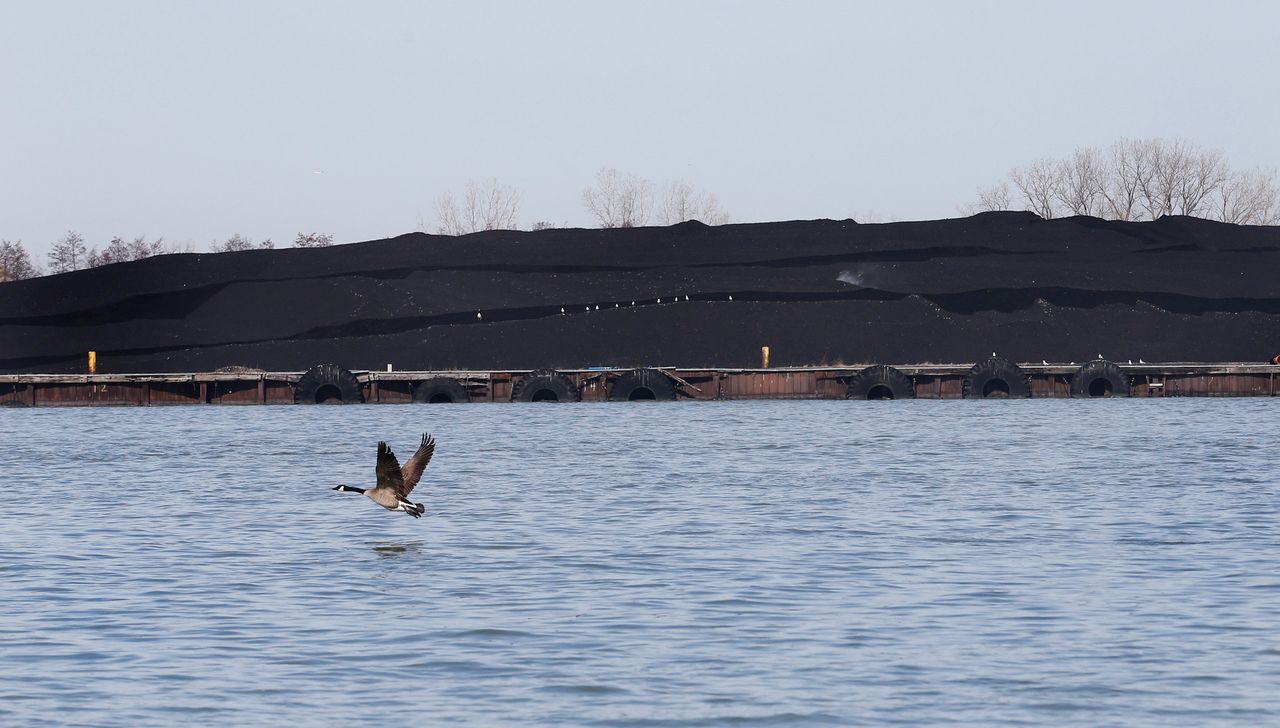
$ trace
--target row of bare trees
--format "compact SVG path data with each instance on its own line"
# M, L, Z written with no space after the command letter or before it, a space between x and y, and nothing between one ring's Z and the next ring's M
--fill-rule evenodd
M483 182L470 181L459 201L448 191L436 200L437 232L450 235L459 235L486 230L505 229L515 229L523 195L517 188L503 184L494 178Z
M713 194L698 191L684 180L668 181L660 188L650 181L631 173L624 173L612 168L605 168L597 173L594 184L584 189L582 196L584 206L602 228L636 227L646 225L652 220L664 226L696 219L711 226L728 223L730 217Z
M87 247L81 234L72 230L54 243L48 253L48 272L54 274L122 262L138 260L164 254L193 252L190 244L167 245L162 238L149 242L144 235L128 240L117 236L101 249ZM2 240L0 244L0 282L33 278L44 274L40 267L34 263L21 241ZM268 238L256 242L238 233L223 241L211 243L209 250L214 253L258 249L271 249L275 244ZM327 247L333 244L333 234L299 232L293 243L293 247L304 248Z
M1086 215L1121 220L1153 220L1165 215L1191 215L1230 223L1270 225L1280 223L1280 188L1275 171L1232 169L1220 151L1205 150L1183 140L1123 139L1106 148L1080 148L1064 159L1045 159L1011 170L1008 180L978 190L977 201L963 209L968 212L1026 209L1046 218ZM715 195L700 191L681 179L658 185L637 175L606 167L597 173L593 184L582 190L582 203L601 228L639 227L654 222L665 226L695 219L715 226L731 220ZM517 227L522 198L520 190L493 179L469 183L459 198L448 192L436 201L437 232L453 235ZM191 252L191 246L166 246L162 240L113 238L102 250L87 248L80 233L71 230L48 251L49 272L58 273L174 252ZM0 241L0 282L42 275L20 242ZM270 237L256 242L238 233L209 247L212 253L274 248ZM325 247L333 244L332 234L299 233L293 242L295 248ZM535 230L560 226L542 220L533 224Z
M251 250L267 250L274 249L275 245L271 238L265 238L260 241L255 242L250 238L239 233L235 233L224 241L220 242L215 242L210 245L210 252L218 253ZM293 248L309 248L328 247L332 245L334 240L334 235L313 232L309 233L299 232L292 243Z
M683 180L668 181L660 187L647 179L607 167L598 172L592 185L584 189L582 199L585 208L601 228L639 227L653 222L668 225L695 219L711 225L725 224L731 219L714 195L699 191ZM448 191L435 201L436 233L456 235L495 229L516 229L523 195L517 188L490 179L482 182L470 181L459 197ZM539 221L532 224L534 230L558 227L555 223ZM425 230L425 221L419 225Z
M1083 215L1120 220L1154 220L1165 215L1186 215L1239 224L1271 225L1280 222L1280 188L1274 171L1231 168L1221 151L1205 150L1183 140L1143 139L1123 139L1104 149L1087 147L1078 149L1064 159L1045 159L1011 170L1008 181L978 190L977 200L967 211L1026 209L1046 219L1071 215Z

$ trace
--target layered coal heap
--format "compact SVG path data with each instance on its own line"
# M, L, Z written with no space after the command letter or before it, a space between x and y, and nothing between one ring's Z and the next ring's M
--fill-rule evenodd
M994 352L1017 361L1081 361L1101 356L1118 361L1266 361L1280 351L1280 228L1233 226L1185 217L1133 224L1078 217L1046 221L1028 213L987 213L964 219L878 224L823 220L710 227L694 222L663 228L479 233L455 238L422 234L328 248L171 255L0 286L0 372L82 372L88 350L98 351L101 372L209 371L232 364L286 372L329 361L353 369L516 369L608 366L758 367L761 346L770 346L772 366L976 361Z

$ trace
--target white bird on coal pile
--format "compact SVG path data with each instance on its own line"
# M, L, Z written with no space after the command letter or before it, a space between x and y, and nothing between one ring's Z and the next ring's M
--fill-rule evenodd
M477 320L482 320L482 316L480 312L477 312L476 315Z
M1139 364L1146 364L1146 362L1140 358L1139 360Z
M562 315L565 314L565 310L564 307L560 307L560 312Z

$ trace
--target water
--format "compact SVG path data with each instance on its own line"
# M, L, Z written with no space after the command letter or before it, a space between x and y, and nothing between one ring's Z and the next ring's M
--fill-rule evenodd
M1275 428L1280 401L1164 400L953 402L782 402L0 410L0 725L205 725L865 725L909 724L1254 725L1280 722L1280 488ZM369 486L378 438L406 457L426 429L441 442L417 495L429 512L419 521L329 489L335 482Z

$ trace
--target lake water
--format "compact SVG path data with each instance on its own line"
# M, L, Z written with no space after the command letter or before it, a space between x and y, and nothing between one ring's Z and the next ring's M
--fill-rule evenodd
M1261 399L661 403L300 407L209 407L0 410L0 725L542 725L593 726L991 724L1126 726L1280 724L1280 401ZM421 521L381 510L365 498L329 490L333 484L372 485L376 441L385 438L404 460L428 429L440 444L415 498L429 507Z

